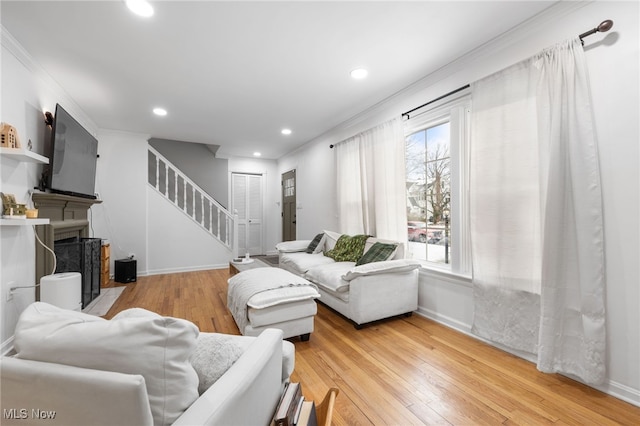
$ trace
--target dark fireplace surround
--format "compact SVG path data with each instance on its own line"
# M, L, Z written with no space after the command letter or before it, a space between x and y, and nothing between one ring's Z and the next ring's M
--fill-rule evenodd
M89 238L89 228L88 211L92 205L102 203L99 200L52 193L34 193L32 197L34 207L38 209L38 217L50 219L49 225L40 225L36 227L37 235L45 245L56 252L58 259L56 272L80 272L82 276L82 307L84 308L100 293L100 239ZM53 266L53 258L50 252L40 245L36 243L36 282L39 283L42 277L51 273ZM36 300L40 300L40 291L37 287Z

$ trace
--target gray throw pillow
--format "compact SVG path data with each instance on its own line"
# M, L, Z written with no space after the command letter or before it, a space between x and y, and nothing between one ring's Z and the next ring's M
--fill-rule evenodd
M389 259L393 254L397 248L397 244L388 244L377 242L357 261L356 266L374 262L385 261Z
M322 241L325 234L323 233L319 233L321 234L317 234L308 246L305 252L311 254L316 253L316 250L320 244L321 240Z
M196 347L190 357L190 361L198 376L199 381L198 392L201 395L214 383L234 364L244 351L244 348L237 343L232 336L215 333L201 333L198 338Z

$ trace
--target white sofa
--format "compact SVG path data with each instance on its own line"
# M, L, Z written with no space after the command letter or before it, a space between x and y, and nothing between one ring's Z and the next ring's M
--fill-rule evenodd
M283 242L276 245L279 255L279 267L301 276L317 285L321 296L318 300L335 310L354 322L357 328L366 323L403 314L409 315L417 309L418 297L418 271L420 264L416 261L404 259L404 245L397 242L370 237L366 241L363 254L365 254L377 243L397 245L396 251L386 260L363 264L358 266L353 261L337 262L333 259L324 255L329 250L333 249L342 234L325 230L318 246L308 253L311 240L302 240Z
M52 425L157 425L166 423L158 420L157 414L150 405L150 381L148 376L87 368L59 363L20 358L20 348L16 348L18 355L1 357L1 374L3 425L25 425L46 423ZM170 425L228 425L269 424L285 384L293 370L294 346L283 339L281 330L267 329L257 337L229 336L242 352L232 365L205 392L198 396L198 378L196 377L195 401L189 403L185 410L171 420ZM174 366L159 367L151 355L148 362L151 368L159 369L167 388L176 388L175 382L183 379L176 377L175 365L180 363L179 356L168 362ZM163 409L191 391L175 390L176 394L163 401ZM174 326L165 337L172 340L176 330ZM23 348L22 353L29 354L28 344L18 342ZM175 348L170 348L163 356L175 354ZM198 339L216 333L199 333ZM113 343L107 335L106 342ZM111 358L119 358L114 353Z

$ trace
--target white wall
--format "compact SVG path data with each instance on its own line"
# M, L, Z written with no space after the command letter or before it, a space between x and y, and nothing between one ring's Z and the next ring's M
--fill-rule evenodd
M90 132L95 133L95 125L48 75L36 64L32 62L29 56L13 38L2 28L1 34L2 40L0 79L1 104L0 121L8 123L16 128L24 148L31 139L34 153L47 156L44 146L45 127L43 112L48 111L54 112L56 103L60 103ZM35 300L35 288L19 289L11 301L6 302L6 294L12 286L35 286L35 240L33 227L1 226L0 231L0 330L1 354L11 345L13 332L19 315L23 309ZM37 186L43 165L22 163L3 156L0 160L0 191L15 195L18 202L29 203L29 191Z
M155 274L199 270L227 268L230 255L228 250L183 212L177 208L169 204L165 198L152 188L147 185L147 202L149 213L147 220L147 241L148 253L147 274Z
M96 175L96 190L102 203L93 207L92 226L95 235L109 241L111 252L111 274L113 274L115 260L125 258L132 254L136 254L138 275L146 275L148 267L147 232L147 220L148 210L146 201L147 163L147 135L116 131L101 130L98 135L98 152L99 156Z
M322 200L309 205L314 208L300 210L298 218L301 237L312 237L319 228L336 229L335 208L335 163L328 146L452 90L491 74L535 54L544 48L593 28L606 19L614 20L614 27L608 34L596 34L586 39L586 54L590 71L593 100L599 144L605 214L605 247L606 251L608 360L609 382L600 389L640 406L640 343L639 288L640 277L639 216L640 179L638 169L640 132L638 126L639 108L639 6L637 2L599 2L587 3L563 2L537 18L438 71L393 97L279 160L279 170L284 171L294 167L298 168L298 194L305 200ZM421 313L465 332L470 332L473 316L473 306L471 286L468 279L423 270L420 275L419 307Z
M330 144L337 142L336 136L320 137L312 143L280 159L278 163L278 171L279 175L291 170L296 169L297 210L296 221L296 233L298 239L311 239L320 232L324 230L336 230L338 225L336 195L335 150L328 148Z

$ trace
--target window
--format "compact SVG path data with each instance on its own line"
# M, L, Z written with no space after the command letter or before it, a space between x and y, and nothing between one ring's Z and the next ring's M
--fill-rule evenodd
M431 108L405 121L406 187L408 257L426 262L425 266L449 271L460 274L470 274L470 249L468 227L468 203L466 199L468 128L468 119L470 108L468 94Z
M419 245L413 245L414 250L411 250L413 258L448 264L450 256L450 248L448 243L450 219L451 178L450 137L450 123L447 121L411 134L406 138L406 153L408 240Z
M289 178L284 181L284 196L287 197L291 197L295 195L295 179L293 178Z

